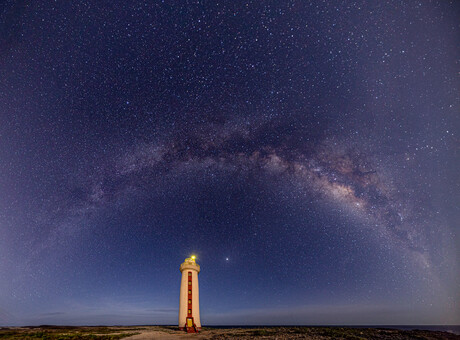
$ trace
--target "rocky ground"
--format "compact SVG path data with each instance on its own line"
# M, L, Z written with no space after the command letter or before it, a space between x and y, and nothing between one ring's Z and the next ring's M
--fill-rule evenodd
M451 333L420 330L407 331L403 330L366 328L326 327L287 327L218 329L212 328L204 328L200 334L188 334L180 331L175 327L164 326L100 327L73 327L41 326L39 327L20 327L0 328L0 340L12 339L35 340L39 339L54 340L105 340L128 339L134 340L151 339L161 339L165 340L180 339L285 339L347 339L351 340L374 339L415 339L419 340L452 339L460 340L460 336Z

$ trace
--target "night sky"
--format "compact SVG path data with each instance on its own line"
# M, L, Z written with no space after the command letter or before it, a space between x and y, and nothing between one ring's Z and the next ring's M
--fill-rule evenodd
M460 234L459 118L460 4L455 1L128 1L5 1L0 3L0 325L49 324L177 324L181 262L194 253L202 269L199 277L202 325L247 324L460 324Z

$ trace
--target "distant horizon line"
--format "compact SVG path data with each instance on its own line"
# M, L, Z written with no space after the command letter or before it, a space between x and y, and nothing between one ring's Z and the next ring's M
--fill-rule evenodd
M361 327L411 327L460 327L460 324L301 324L258 324L251 325L235 324L225 324L217 325L211 324L213 325L203 325L203 327L245 327L243 328L252 327ZM42 324L38 325L0 325L0 327L22 327L26 328L29 327L33 328L48 327L153 327L157 326L162 327L174 327L178 324L115 324L85 325L55 324Z

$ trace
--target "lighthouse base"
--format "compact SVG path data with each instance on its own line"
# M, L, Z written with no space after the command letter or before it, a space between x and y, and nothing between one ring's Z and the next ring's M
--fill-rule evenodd
M195 323L194 322L193 317L189 317L188 316L187 321L184 326L185 327L179 327L180 330L185 331L188 333L199 333L197 332L201 331L201 327L197 327Z
M188 333L197 333L201 331L201 327L179 327L180 332L181 331L184 331Z

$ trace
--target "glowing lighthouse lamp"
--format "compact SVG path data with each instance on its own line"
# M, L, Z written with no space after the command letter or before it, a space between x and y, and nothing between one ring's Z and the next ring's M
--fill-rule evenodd
M201 328L199 305L198 273L200 272L200 266L195 262L196 256L191 256L190 258L186 258L184 262L180 266L180 270L182 274L180 292L179 321L179 327L181 330L185 330L189 333L193 333L198 332Z

